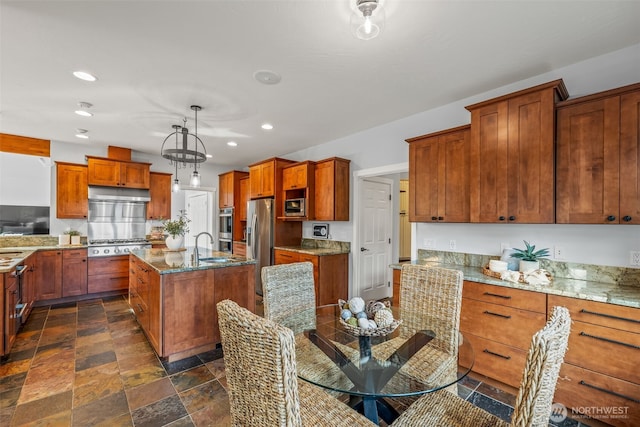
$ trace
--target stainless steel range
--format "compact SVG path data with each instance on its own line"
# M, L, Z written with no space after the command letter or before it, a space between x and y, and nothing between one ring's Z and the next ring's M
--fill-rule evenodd
M88 240L88 257L99 257L123 255L128 255L132 250L141 249L150 249L152 245L145 238L134 238L130 239L106 239Z
M145 239L146 209L146 202L150 201L147 190L100 187L89 187L88 238L88 257L101 257L127 255L134 249L151 248L151 244Z

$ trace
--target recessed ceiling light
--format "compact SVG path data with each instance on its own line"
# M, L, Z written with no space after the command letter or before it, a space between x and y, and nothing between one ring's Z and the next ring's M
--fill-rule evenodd
M78 103L79 109L75 111L75 113L81 116L88 117L93 116L93 114L86 110L92 107L92 104L91 104L87 102L80 102Z
M226 143L228 144L227 145L231 147L236 147L238 144L234 141L230 141Z
M257 70L253 75L254 79L261 83L269 85L278 84L281 80L281 76L274 72L269 70Z
M89 137L87 134L88 131L86 129L82 129L78 128L77 130L76 128L76 135L74 135L78 138L84 139L88 139Z
M209 158L213 158L213 155L208 153L204 155L206 156L204 157Z
M271 130L273 129L273 125L269 123L265 123L261 125L262 129L267 130Z
M79 79L86 81L93 82L97 80L97 78L91 74L87 72L83 71L75 71L74 70L73 75Z

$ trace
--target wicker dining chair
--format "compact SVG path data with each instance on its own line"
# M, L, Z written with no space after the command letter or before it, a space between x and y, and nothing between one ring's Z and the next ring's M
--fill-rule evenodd
M549 423L556 384L567 347L571 324L568 308L558 306L553 308L551 316L546 325L533 336L529 350L522 379L510 423L504 421L460 398L446 389L423 396L414 403L393 423L393 427L458 426L479 427L514 426L546 427Z
M262 318L239 306L231 300L223 300L217 304L218 315L229 395L232 425L245 427L304 426L373 426L374 424L354 410L317 387L297 380L295 345L293 331L270 320Z
M373 354L378 359L387 359L397 348L417 331L428 330L435 332L435 338L410 358L400 371L398 375L405 375L426 384L440 385L445 382L453 383L457 380L460 313L462 298L463 274L457 270L408 264L404 264L401 271L400 294L400 318L402 322L399 327L400 333L398 337L377 345L373 348Z

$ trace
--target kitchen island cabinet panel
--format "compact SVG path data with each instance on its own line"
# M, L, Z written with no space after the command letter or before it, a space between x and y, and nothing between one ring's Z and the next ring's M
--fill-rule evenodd
M218 327L218 318L216 304L222 300L229 299L248 309L248 310L255 313L255 273L255 266L251 265L230 268L214 269L214 293L215 297L214 314L214 342L221 342L220 333ZM246 284L253 284L250 288Z
M129 263L127 255L117 255L119 256L98 257L88 258L88 293L92 293L114 291L127 291L129 284Z

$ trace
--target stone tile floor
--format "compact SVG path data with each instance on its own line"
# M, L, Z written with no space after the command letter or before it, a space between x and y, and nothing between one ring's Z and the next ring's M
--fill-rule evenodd
M135 320L124 296L35 308L28 321L21 330L11 353L0 365L0 425L5 426L171 426L230 426L229 405L221 350L216 350L171 363L164 362L157 357ZM508 421L515 397L489 385L478 378L467 377L458 385L459 395ZM561 426L581 426L577 421L567 420Z

